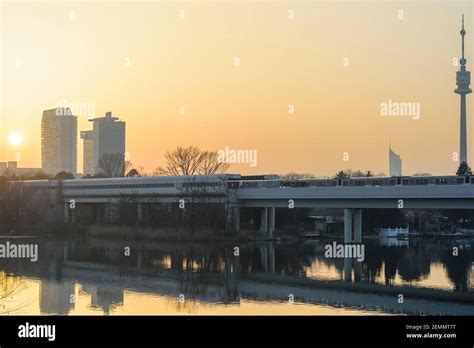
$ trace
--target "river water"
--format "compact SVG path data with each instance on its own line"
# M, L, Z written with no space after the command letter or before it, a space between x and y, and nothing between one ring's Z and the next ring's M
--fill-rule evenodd
M226 244L218 243L146 242L111 241L82 237L62 240L47 238L13 241L17 243L38 243L40 254L36 263L26 259L0 259L0 312L5 315L35 314L138 315L184 315L188 314L209 315L286 315L449 314L463 314L474 315L474 240L430 240L426 239L396 240L364 240L365 250L364 261L359 263L351 259L329 258L325 256L325 246L333 241L327 240L307 241L303 243L279 243L271 242ZM459 249L458 255L453 256L453 246Z

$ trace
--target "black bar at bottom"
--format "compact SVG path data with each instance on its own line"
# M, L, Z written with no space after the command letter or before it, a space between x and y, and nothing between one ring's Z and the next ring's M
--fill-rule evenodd
M361 316L307 316L303 317L225 316L126 316L105 317L73 316L66 317L33 316L2 316L0 320L0 348L13 346L40 345L106 345L128 344L134 346L142 344L230 344L244 345L249 343L262 345L275 344L352 344L401 345L431 346L440 345L473 347L474 339L474 316L465 317ZM54 340L50 340L52 336L43 325L54 325ZM42 333L42 337L19 337L19 335L35 336Z

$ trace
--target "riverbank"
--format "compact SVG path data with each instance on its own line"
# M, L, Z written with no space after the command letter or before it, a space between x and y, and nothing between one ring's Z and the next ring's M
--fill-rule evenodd
M224 231L216 231L209 229L200 229L192 230L179 227L177 228L157 228L138 226L96 225L51 224L38 223L40 224L28 224L0 225L0 236L9 237L34 236L45 236L64 237L72 235L83 235L100 239L123 240L148 241L201 241L205 242L228 241L251 241L260 239L258 231L241 231L237 234L233 233L225 234Z
M216 231L209 229L199 229L193 230L182 228L158 228L135 226L115 226L93 225L87 227L86 235L90 237L102 239L127 240L144 241L174 241L185 242L198 241L209 242L242 241L247 241L258 240L258 233L250 231L241 231L237 233L231 233L227 234L223 231Z
M52 235L56 236L65 235L73 235L77 234L86 233L87 229L87 226L76 225L60 224L49 224L43 223L27 224L21 223L12 225L0 224L0 236L10 236L14 237L29 236L45 236Z
M159 228L142 226L106 225L84 225L64 224L60 223L56 224L37 223L35 224L26 224L4 225L0 224L0 236L22 237L23 236L43 236L66 237L72 235L84 235L99 239L119 240L142 241L197 242L246 242L271 240L288 241L296 241L298 238L293 234L288 234L280 232L276 238L266 238L257 230L241 230L237 233L233 232L226 232L223 230L216 231L212 229L201 228L192 230L184 227L166 228Z

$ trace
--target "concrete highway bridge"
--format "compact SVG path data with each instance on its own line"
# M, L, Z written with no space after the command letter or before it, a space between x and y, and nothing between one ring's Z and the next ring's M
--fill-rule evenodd
M240 230L240 208L261 209L260 231L271 238L275 229L276 208L290 209L305 208L344 208L344 236L347 243L360 242L362 238L362 209L398 208L403 209L474 209L474 176L437 176L348 178L334 179L287 180L272 176L247 177L235 174L218 175L92 179L23 181L12 183L11 189L16 189L23 201L39 208L49 207L43 215L56 220L62 220L67 223L74 223L76 219L75 215L79 206L88 205L98 215L108 221L113 220L113 207L123 202L137 205L137 222L143 222L146 205L162 203L182 205L185 209L186 204L223 204L226 208L226 225L233 230Z

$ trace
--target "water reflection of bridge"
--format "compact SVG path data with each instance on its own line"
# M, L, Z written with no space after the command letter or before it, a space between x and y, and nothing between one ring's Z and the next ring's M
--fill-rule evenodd
M262 301L288 301L289 294L293 294L296 301L312 304L319 304L395 313L420 314L474 314L474 297L472 292L454 292L440 290L373 284L356 280L370 278L371 271L367 269L375 260L369 253L367 263L351 270L356 282L347 282L349 261L345 260L333 260L341 275L341 279L312 282L301 277L301 264L310 264L303 256L297 265L294 261L291 248L280 248L277 253L274 243L262 243L251 249L242 248L239 257L235 257L231 248L207 249L204 255L197 249L183 250L175 245L175 249L167 246L149 248L132 246L132 256L123 257L123 245L110 246L110 242L99 243L93 247L75 242L64 243L48 242L40 248L40 261L36 263L12 262L5 267L7 271L18 276L39 278L41 282L40 293L41 313L67 314L75 308L70 299L71 294L75 294L76 285L80 284L80 292L91 294L90 307L98 308L105 313L114 312L114 306L123 304L126 291L163 296L175 302L179 294L184 294L188 304L190 300L208 304L237 305L243 300ZM308 244L298 248L310 248L317 254L322 244ZM403 305L397 302L397 293L406 294ZM397 248L389 248L390 253L396 252ZM416 264L421 260L415 257Z
M219 279L208 277L205 283L201 280L194 279L183 284L183 279L168 271L153 276L139 273L124 278L117 270L109 267L102 268L84 264L71 262L64 269L64 280L60 282L48 283L48 291L55 288L60 291L43 292L41 304L45 303L44 298L54 298L58 307L42 307L42 313L54 313L67 314L64 309L72 306L69 302L68 291L71 291L71 283L78 282L82 288L92 295L92 301L91 306L103 308L104 313L108 313L113 306L123 304L125 290L131 292L169 297L173 301L177 301L177 296L182 293L186 296L186 301L197 301L213 304L224 304L228 305L237 304L242 300L265 301L288 301L289 294L293 294L297 302L373 310L391 313L420 314L448 314L452 315L471 314L474 309L473 304L459 303L446 303L430 299L429 288L418 292L418 298L408 297L403 305L398 304L396 294L387 297L385 290L380 293L355 292L342 288L338 290L336 285L331 288L298 286L292 280L271 282L273 279L260 275L253 276L249 279L244 278L234 282L234 287L229 283L221 284ZM400 293L404 293L407 289L399 288ZM58 292L66 296L57 297ZM422 294L428 290L428 296Z

